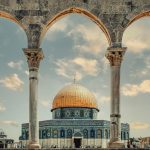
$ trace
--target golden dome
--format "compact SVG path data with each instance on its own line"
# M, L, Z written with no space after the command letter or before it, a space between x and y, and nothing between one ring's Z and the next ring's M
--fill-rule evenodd
M97 106L96 100L95 97L89 90L82 86L78 84L74 83L75 84L68 85L63 88L63 89L58 92L59 93L55 96L52 106L52 110L57 108L72 107L80 107L93 108L98 109Z

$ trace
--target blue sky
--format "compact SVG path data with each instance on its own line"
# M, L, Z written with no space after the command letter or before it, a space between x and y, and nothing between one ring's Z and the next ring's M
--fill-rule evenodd
M100 112L97 119L104 119L109 120L110 110L110 70L108 61L104 57L108 44L107 40L103 32L99 28L99 27L86 17L75 14L71 14L56 22L49 30L42 42L41 48L43 49L45 57L40 66L39 77L39 120L51 119L51 114L50 110L53 99L59 90L65 85L73 82L73 77L76 71L77 77L77 82L88 88L88 89L94 93L97 99ZM150 104L149 97L150 99L150 50L149 52L150 46L150 19L147 17L139 20L130 25L125 32L123 39L123 44L128 47L127 51L125 55L121 70L121 116L122 114L121 122L130 123L131 127L131 137L150 136L150 122L149 118L150 114L149 108ZM19 26L5 19L0 19L0 38L1 42L0 47L0 120L0 126L8 135L8 137L18 140L18 138L21 133L21 124L29 121L28 120L29 112L28 107L29 103L28 94L29 96L28 87L28 69L25 57L21 49L27 47L26 35Z

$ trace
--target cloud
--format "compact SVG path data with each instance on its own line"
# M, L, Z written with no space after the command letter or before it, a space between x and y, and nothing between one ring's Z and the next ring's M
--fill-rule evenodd
M109 102L110 100L110 96L101 96L100 99L101 102Z
M65 18L63 19L58 21L57 23L53 24L54 25L50 28L50 32L62 31L63 32L66 30L68 25L67 26L68 20L69 19Z
M60 32L66 32L67 29L69 25L69 18L66 17L58 21L50 27L50 28L47 33L45 39L46 37L46 40L50 41L54 41L57 37L57 33Z
M46 35L46 40L51 41L53 41L59 38L60 35L57 33L64 33L64 37L68 37L72 39L74 42L73 48L74 50L78 50L81 52L88 52L94 54L96 54L102 51L106 52L105 51L107 48L108 47L108 43L106 38L104 34L99 27L95 24L90 22L88 19L85 24L82 20L81 23L80 23L73 19L71 18L75 18L71 15L70 15L66 17L60 20L59 20L51 26ZM80 15L79 19L83 20Z
M150 69L150 56L146 58L145 59L144 61L147 69Z
M146 38L150 36L149 27L149 21L148 19L150 18L143 18L142 20L138 21L137 21L127 28L127 29L124 34L123 41L124 44L128 47L129 51L129 52L136 53L142 53L142 52L150 49L150 44L149 46L150 41L150 38Z
M69 68L68 62L70 62L70 60L67 61L66 59L58 59L55 63L55 65L58 67L55 69L57 74L63 76L67 78L71 78L70 77L67 73L68 66Z
M78 57L76 58L72 61L72 62L76 64L82 68L83 70L84 71L88 74L94 76L96 76L98 72L97 64L97 60L93 59L89 59Z
M11 68L13 68L21 70L22 68L23 61L21 60L17 62L14 62L12 61L8 63L8 66Z
M135 69L131 69L130 72L130 77L137 78L137 77L139 78L143 78L141 79L149 77L150 71L150 56L146 54L143 53L138 55L134 58L137 59L132 62L132 66L130 66L130 68L134 68ZM140 64L141 67L140 68L138 64L137 66L137 63Z
M144 80L143 82L138 85L134 84L127 84L122 87L122 91L123 95L128 96L135 96L139 94L140 93L150 93L150 80Z
M26 69L24 73L28 76L29 76L29 71L27 70Z
M122 87L122 91L123 95L128 96L136 96L138 94L139 90L139 89L138 85L127 84Z
M80 52L84 52L88 53L86 52L93 54L97 54L101 52L106 50L108 44L106 39L101 32L97 26L92 25L88 26L83 24L83 25L80 24L78 25L69 32L68 33L67 35L72 38L74 39L74 47L72 47L76 50L79 50Z
M16 30L16 35L21 35L22 36L24 32L24 30L20 27L19 26Z
M3 79L0 80L0 84L4 85L5 87L11 90L16 91L21 91L24 83L18 76L17 74L13 74L9 76L8 76Z
M143 40L139 39L131 39L126 41L126 45L128 46L129 51L133 52L134 53L140 53L145 50L149 48L149 44L142 41L144 40L142 39Z
M4 121L0 121L0 124L8 125L12 126L17 127L20 125L15 121L6 120Z
M4 112L6 109L6 108L1 102L0 104L0 112Z
M96 59L89 59L82 57L77 57L73 59L59 59L55 62L56 68L55 70L57 74L65 77L71 79L73 79L75 74L76 74L76 80L80 80L84 77L88 75L93 76L97 76L100 71L100 69L98 65L98 63Z
M145 80L140 84L139 89L139 91L143 93L150 93L150 80Z
M106 73L110 65L110 64L107 58L104 56L105 57L101 58L102 69L104 73Z
M150 125L148 123L138 122L132 122L130 125L131 128L134 129L146 129L150 127Z
M42 100L41 102L40 100L40 104L44 107L50 107L50 102L48 101Z
M76 74L76 79L77 81L82 79L83 77L82 73L79 71L78 72L75 66L72 62L72 60L60 59L55 62L55 63L57 67L55 70L57 74L67 78L70 79L74 80L72 79L74 79L74 75Z
M95 95L98 105L98 107L101 107L102 104L110 102L110 96L108 96L102 95L97 92L93 92L94 96Z

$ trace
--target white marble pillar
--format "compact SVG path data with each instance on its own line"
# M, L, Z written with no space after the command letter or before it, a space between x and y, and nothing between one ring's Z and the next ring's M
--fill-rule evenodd
M111 68L111 111L110 118L111 122L110 127L110 142L109 146L112 147L122 147L122 146L120 142L120 117L121 119L120 110L120 70L121 64L123 57L124 53L125 55L126 48L108 48L108 49L106 53L106 58L109 60Z
M39 65L42 58L43 60L43 53L41 49L23 49L25 55L26 55L29 68L29 143L28 147L31 149L38 148L40 148L39 139L39 130L38 113L38 75Z

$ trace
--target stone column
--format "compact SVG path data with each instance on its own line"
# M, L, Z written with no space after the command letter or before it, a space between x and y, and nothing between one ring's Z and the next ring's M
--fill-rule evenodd
M120 117L121 119L120 110L120 73L121 63L126 50L125 46L124 48L108 48L107 52L106 53L106 58L109 60L111 68L111 108L110 121L111 119L110 128L110 140L109 147L113 148L122 147L123 147L123 144L121 144L120 137Z
M29 70L29 148L33 149L36 148L40 148L39 139L39 130L38 113L38 75L39 65L42 58L43 60L43 53L41 49L30 49L26 48L28 49L23 49L25 56L26 54Z

